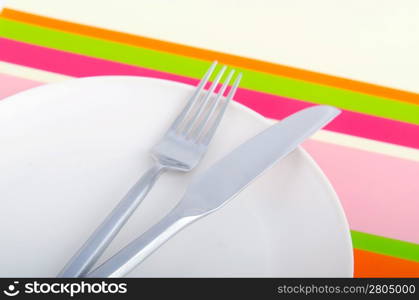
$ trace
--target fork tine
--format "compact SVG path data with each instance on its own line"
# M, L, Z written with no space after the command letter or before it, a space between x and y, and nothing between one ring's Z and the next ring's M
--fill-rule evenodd
M188 123L182 131L185 136L188 136L193 128L195 123L200 117L208 101L213 94L213 93L226 69L226 66L223 66L221 70L219 71L210 88L202 101L200 101L199 106L197 110L194 115L195 116L192 116Z
M179 126L185 118L187 114L188 114L196 100L199 99L199 95L202 91L207 83L215 68L218 62L214 61L208 69L207 71L200 81L194 92L190 98L187 104L182 111L177 117L170 127L169 129L172 130L177 130Z
M231 100L235 94L242 77L242 73L239 73L235 80L233 85L227 96L223 105L214 122L211 127L203 137L201 143L204 145L208 145L214 135L214 134L220 123L224 114L228 104Z
M230 82L232 77L235 72L234 70L231 70L228 75L223 85L217 95L215 99L212 103L209 110L206 114L205 118L201 121L199 126L197 128L194 133L194 135L198 141L202 133L211 119L223 95L228 86L229 82Z

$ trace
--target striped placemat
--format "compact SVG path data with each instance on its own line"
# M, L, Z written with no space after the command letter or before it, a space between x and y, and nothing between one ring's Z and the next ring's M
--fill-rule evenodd
M419 94L351 80L224 53L73 23L6 8L0 15L0 98L39 85L75 77L102 75L132 75L156 77L195 85L202 72L214 59L237 68L245 74L235 100L272 119L280 119L302 108L316 104L330 104L343 109L343 113L331 124L304 144L304 148L313 156L330 180L340 197L351 228L354 249L356 277L419 277L419 186L416 181L419 176Z

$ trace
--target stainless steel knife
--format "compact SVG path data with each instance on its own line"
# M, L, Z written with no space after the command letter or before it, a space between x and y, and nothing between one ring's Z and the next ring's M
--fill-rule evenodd
M275 124L244 143L216 163L211 167L194 178L177 206L156 224L96 269L85 277L119 277L128 273L174 235L191 223L219 209L229 201L269 167L292 151L302 142L333 119L341 112L337 109L329 106L315 106L300 111Z

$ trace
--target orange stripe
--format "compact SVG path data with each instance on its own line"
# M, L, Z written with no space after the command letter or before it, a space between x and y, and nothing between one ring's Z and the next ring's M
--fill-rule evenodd
M272 74L321 84L378 96L410 103L419 104L419 94L352 80L305 70L238 56L198 48L129 34L78 24L23 12L5 8L1 15L4 18L26 23L52 28L59 30L122 43L135 46L157 50L204 60L217 60L226 64Z
M367 251L356 249L354 249L354 260L355 264L354 269L354 277L412 277L419 278L419 262L411 261L393 257L379 254Z

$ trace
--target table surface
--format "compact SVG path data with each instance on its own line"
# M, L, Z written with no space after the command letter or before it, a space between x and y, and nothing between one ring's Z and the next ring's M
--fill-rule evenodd
M116 2L88 1L19 0L7 2L0 18L0 70L0 98L34 86L75 77L109 74L123 74L157 77L193 84L201 71L214 58L220 57L220 61L242 69L246 79L235 100L248 106L269 118L280 119L292 112L315 103L332 104L344 109L344 113L332 124L317 134L304 145L330 179L340 197L352 231L355 261L355 277L419 276L419 187L416 182L419 175L419 92L417 81L419 73L418 2L405 0L403 5L390 1L377 0L341 2L330 0L308 1L252 1L215 0L202 2L183 0L171 1L163 0L149 1L121 0Z

